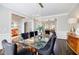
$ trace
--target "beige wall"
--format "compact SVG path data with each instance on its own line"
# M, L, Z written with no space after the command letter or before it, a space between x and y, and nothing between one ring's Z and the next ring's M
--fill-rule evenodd
M76 18L74 19L78 21L77 22L74 26L75 26L75 28L79 27L79 3L69 14L69 18Z
M0 5L0 48L2 48L1 41L4 39L8 39L6 40L11 41L10 38L10 28L11 20L10 15L11 17L10 12L7 8L6 8Z
M75 17L73 18L79 17L79 3L69 14L70 17Z

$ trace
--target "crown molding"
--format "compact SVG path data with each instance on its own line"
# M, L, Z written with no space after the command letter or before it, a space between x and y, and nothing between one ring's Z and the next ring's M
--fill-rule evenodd
M56 18L60 16L68 15L70 13L63 13L59 14L53 15L40 17L35 17L35 19L46 19L51 18L49 19L54 18Z

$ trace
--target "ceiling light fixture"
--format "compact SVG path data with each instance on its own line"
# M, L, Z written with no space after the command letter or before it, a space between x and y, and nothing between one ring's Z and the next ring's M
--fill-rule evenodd
M40 7L43 8L44 8L43 4L41 3L39 3Z

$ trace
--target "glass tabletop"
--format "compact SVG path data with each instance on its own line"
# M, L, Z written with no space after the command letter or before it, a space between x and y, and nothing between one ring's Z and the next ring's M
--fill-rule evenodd
M34 42L36 43L32 46L37 49L43 48L46 44L46 42L44 41L37 41L39 42Z
M33 41L34 39L34 44L30 44L30 45L24 41L20 42L22 44L27 47L28 46L34 47L34 48L38 49L43 48L46 44L48 42L45 41L45 37L41 37L41 39L38 35L37 37L34 37ZM31 40L30 38L29 40ZM26 40L27 42L27 39Z

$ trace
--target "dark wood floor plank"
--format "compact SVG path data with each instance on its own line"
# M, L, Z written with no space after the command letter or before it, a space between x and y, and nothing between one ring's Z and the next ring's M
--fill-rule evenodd
M55 45L54 49L55 55L75 55L75 53L68 47L65 39L57 39Z

